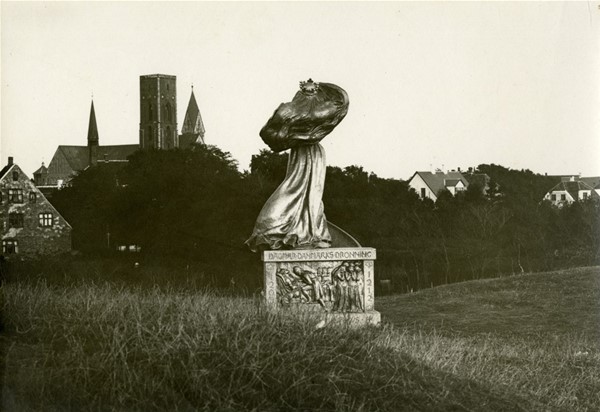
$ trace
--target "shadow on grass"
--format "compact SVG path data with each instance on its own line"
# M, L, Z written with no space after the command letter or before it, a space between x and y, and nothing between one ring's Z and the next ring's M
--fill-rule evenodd
M264 311L251 300L208 294L120 288L111 284L83 284L66 288L41 283L35 284L5 284L3 290L6 312L4 410L329 410L344 411L367 410L532 410L540 406L506 388L495 387L428 366L414 357L381 345L382 341L399 338L393 329L366 328L362 330L339 328L314 329L318 320L314 315L282 316Z

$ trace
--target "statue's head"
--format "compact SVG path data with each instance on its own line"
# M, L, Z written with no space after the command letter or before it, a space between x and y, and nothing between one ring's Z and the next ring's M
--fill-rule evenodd
M272 150L277 152L301 145L317 143L330 133L342 120L347 113L349 102L347 93L340 87L334 84L321 82L320 83L309 80L300 82L300 88L290 102L280 104L271 117L260 131L260 135L263 140Z

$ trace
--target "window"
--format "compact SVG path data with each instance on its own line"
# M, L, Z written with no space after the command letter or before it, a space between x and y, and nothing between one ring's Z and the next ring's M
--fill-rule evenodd
M172 109L170 103L167 103L165 107L166 113L166 115L167 121L171 122L172 120Z
M52 213L45 212L47 213L39 213L38 218L39 216L39 226L44 227L51 227L53 223L53 218Z
M9 202L16 203L23 203L23 193L22 189L9 189L8 193L9 197Z
M3 254L14 254L18 253L18 245L17 240L11 239L7 239L2 241L2 250Z
M22 228L24 220L23 215L22 213L9 213L9 228Z
M554 201L556 201L557 196L555 195L557 194L552 194L551 196L551 200Z
M587 192L583 192L583 198L584 200L588 198L588 193Z
M30 192L29 195L29 201L33 203L36 203L37 199L36 193L34 192Z
M0 204L3 200L3 198L2 191L0 191Z
M426 188L421 188L421 192L420 196L422 200L423 199L426 197Z
M12 174L13 181L18 181L19 175L20 174L16 171L15 170Z
M561 194L561 201L565 201L566 199L566 194Z
M149 120L152 121L154 116L153 112L153 108L152 103L149 102L148 104Z

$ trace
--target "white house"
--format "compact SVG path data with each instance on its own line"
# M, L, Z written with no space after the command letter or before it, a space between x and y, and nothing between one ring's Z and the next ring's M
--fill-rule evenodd
M543 199L550 201L554 206L562 207L563 205L572 203L576 201L581 201L590 198L600 198L600 177L589 177L585 178L576 176L571 176L566 178L547 192ZM595 183L595 187L591 185Z
M408 183L409 187L414 189L421 199L429 198L435 202L436 201L441 190L448 190L451 194L456 195L458 192L466 190L469 184L468 182L461 172L451 171L445 173L437 169L436 173L420 171L414 173Z

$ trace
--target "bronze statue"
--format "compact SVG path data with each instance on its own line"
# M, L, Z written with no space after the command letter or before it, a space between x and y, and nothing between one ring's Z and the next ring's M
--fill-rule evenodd
M330 246L331 241L322 201L326 169L324 148L318 143L336 127L346 115L349 103L347 94L343 89L333 84L325 83L317 83L310 80L300 83L300 89L291 102L281 104L260 132L261 139L275 152L291 149L285 179L265 203L257 219L252 235L246 242L252 251L260 250L324 248Z

